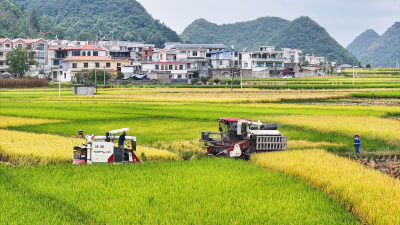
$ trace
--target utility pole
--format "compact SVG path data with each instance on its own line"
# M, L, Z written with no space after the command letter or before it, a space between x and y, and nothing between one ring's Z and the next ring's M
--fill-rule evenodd
M104 66L104 70L103 79L103 84L105 87L106 82L105 84L106 81L105 80L106 75L105 74L106 70L105 72L106 68L106 66Z
M95 62L95 81L96 93L97 95L97 79L96 66L97 66Z
M57 76L59 77L58 82L59 80L59 101L61 97L61 75ZM58 74L58 71L57 72Z
M352 68L353 70L353 86L355 83L355 77L354 66L354 64Z
M234 76L232 67L230 68L231 76L231 92L233 92L233 76Z

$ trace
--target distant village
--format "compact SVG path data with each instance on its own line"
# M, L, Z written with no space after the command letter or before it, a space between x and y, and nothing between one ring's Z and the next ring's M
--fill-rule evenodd
M122 80L151 80L163 83L189 83L194 79L205 77L217 79L226 78L260 78L281 77L285 78L325 76L335 70L337 66L335 62L327 61L325 57L318 57L313 54L307 54L303 56L302 50L286 48L277 49L273 46L262 46L256 51L236 51L233 45L229 48L222 44L165 43L164 48L155 48L155 45L128 41L107 40L95 41L82 41L31 39L24 39L18 38L13 40L7 39L0 39L0 77L9 75L5 61L7 53L16 48L23 48L32 52L34 58L39 64L31 67L25 75L31 77L46 78L54 82L74 82L75 74L85 70L107 71L112 74L123 74Z

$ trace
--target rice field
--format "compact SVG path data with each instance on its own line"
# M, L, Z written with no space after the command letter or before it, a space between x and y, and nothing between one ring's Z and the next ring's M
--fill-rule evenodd
M256 154L252 159L253 163L260 166L294 176L306 181L315 187L324 191L339 201L346 205L347 208L360 218L363 223L370 224L400 224L400 191L400 181L374 170L364 168L363 166L353 161L345 159L322 150L310 150L308 151L277 152L269 154Z
M6 223L117 224L124 223L139 224L170 223L194 224L352 224L356 223L387 224L398 221L399 209L385 202L386 217L376 203L376 196L390 199L392 191L389 177L378 172L369 170L332 153L347 157L354 156L353 135L360 134L362 143L361 154L400 154L399 124L400 106L395 104L387 105L343 105L334 101L358 99L355 95L371 91L365 88L325 89L260 89L248 88L231 92L228 88L135 88L99 89L99 94L94 96L72 96L70 89L62 89L62 98L58 101L58 91L54 89L0 89L0 159L19 166L0 165L0 201L9 203L10 207L0 206L0 216ZM205 159L198 140L202 131L218 131L217 119L222 117L236 117L277 123L280 131L289 138L288 151L256 156L250 161L257 165L235 160ZM136 136L138 144L137 155L147 162L139 165L110 165L76 166L70 165L73 145L81 145L83 140L74 138L80 128L87 134L105 135L104 132L124 127L130 128L128 135ZM386 87L376 89L381 92L393 92L399 90ZM338 172L343 167L343 172L355 171L353 176L343 176ZM92 196L84 191L93 189L100 191ZM374 186L370 186L374 179L382 179ZM39 207L35 207L42 198L45 203ZM369 195L368 204L360 199ZM347 188L352 182L361 186ZM390 191L376 188L385 185ZM325 167L318 165L327 161ZM366 181L358 183L353 179ZM25 216L17 218L17 213ZM386 85L384 80L380 85Z

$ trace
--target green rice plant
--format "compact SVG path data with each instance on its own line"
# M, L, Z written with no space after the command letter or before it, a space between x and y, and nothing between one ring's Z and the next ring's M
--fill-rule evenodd
M341 205L330 197L298 180L283 174L264 170L247 162L236 160L207 158L193 161L136 164L138 165L67 165L11 168L0 165L0 217L5 224L358 224L357 219Z

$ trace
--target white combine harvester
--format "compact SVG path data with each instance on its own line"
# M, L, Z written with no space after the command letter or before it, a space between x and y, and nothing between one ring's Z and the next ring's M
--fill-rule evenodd
M123 148L114 146L114 140L118 141L119 137L115 135L130 130L127 128L121 128L123 129L114 130L107 132L105 136L95 136L94 134L85 136L86 144L79 146L74 146L73 159L73 164L77 164L108 163L133 163L140 162L139 158L135 155L136 147L136 137L130 136L126 136ZM125 148L126 145L129 148ZM130 145L127 143L130 142Z

